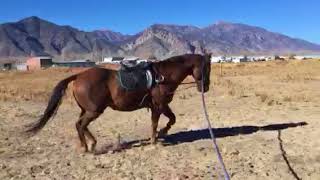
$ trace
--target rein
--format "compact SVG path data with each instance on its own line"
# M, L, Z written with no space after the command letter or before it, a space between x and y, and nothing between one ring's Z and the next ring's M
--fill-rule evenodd
M180 83L180 85L195 84L197 82L186 82L184 83Z
M226 180L230 180L230 177L227 170L226 169L223 159L221 154L214 134L212 128L207 111L206 102L205 104L204 89L204 62L203 64L202 69L201 90L202 102L203 110L205 117L205 118L207 122L208 129L213 143L213 147L215 150L216 151L219 162L224 173L224 179Z

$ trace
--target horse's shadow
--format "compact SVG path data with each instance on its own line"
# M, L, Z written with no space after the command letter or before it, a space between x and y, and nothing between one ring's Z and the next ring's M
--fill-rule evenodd
M264 126L240 126L234 127L218 128L212 129L216 138L220 138L239 135L244 135L251 134L255 133L259 131L277 131L295 127L308 125L306 122L299 122L297 123L290 123L272 124ZM210 133L209 133L208 129L201 129L199 130L194 130L178 132L173 134L168 135L164 137L160 137L160 142L165 146L177 145L178 144L192 142L205 139L211 139ZM148 139L138 139L140 140L135 140L121 143L116 146L112 146L110 145L103 147L99 150L97 150L95 154L104 154L113 151L113 152L120 151L131 148L144 146L150 144Z

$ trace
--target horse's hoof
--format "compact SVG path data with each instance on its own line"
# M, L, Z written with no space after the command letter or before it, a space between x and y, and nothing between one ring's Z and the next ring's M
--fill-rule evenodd
M88 151L92 153L95 153L95 150L96 144L92 144L88 146Z
M155 145L157 144L157 139L155 138L156 139L151 139L150 142L150 144Z
M84 154L88 152L88 150L87 149L83 147L79 147L78 149L77 147L77 152L80 154Z
M167 136L168 131L165 129L161 129L158 133L158 137L163 137Z
M92 153L96 152L96 148L92 146L91 145L88 149L88 152L92 152Z
M79 154L83 154L88 152L88 150L87 146L81 146L79 143L76 148L76 150Z

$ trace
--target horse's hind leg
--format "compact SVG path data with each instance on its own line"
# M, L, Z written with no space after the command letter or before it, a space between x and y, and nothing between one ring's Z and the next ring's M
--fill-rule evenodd
M175 124L176 120L175 114L174 114L171 109L168 105L164 108L163 113L168 119L169 117L169 121L166 126L167 127L165 127L160 130L158 135L161 137L162 136L168 135L167 134L168 132L171 127L171 126Z
M76 124L76 127L78 134L80 142L80 151L82 152L86 152L87 150L87 146L83 130L82 131L81 125L84 118L85 111L84 109L80 107L81 108L81 112L79 116L79 119Z
M85 129L85 135L88 140L89 140L88 151L90 152L94 152L95 150L96 144L97 142L95 138L89 130L87 126Z
M95 119L100 115L100 113L87 111L85 113L81 113L83 114L80 118L76 124L76 126L78 133L80 141L81 149L82 151L86 152L88 151L88 147L85 136L86 137L87 137L90 142L90 146L89 149L90 151L94 151L94 148L96 144L96 141L94 137L88 129L87 126Z
M83 128L82 129L83 118L81 117L76 124L76 127L80 141L80 151L83 152L87 152L88 149L85 138Z

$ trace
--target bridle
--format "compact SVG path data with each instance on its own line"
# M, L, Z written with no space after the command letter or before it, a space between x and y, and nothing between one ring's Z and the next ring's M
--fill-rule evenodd
M205 84L204 83L204 79L205 75L204 76L205 72L205 62L204 60L201 64L201 83ZM176 90L168 94L173 94L177 92L178 91L180 91L185 90L196 86L194 85L184 88ZM191 81L193 82L183 82L178 85L187 85L194 84L198 83L195 81Z
M165 78L153 64L151 67L151 68L154 74L153 76L154 78L154 86L161 84L165 82ZM205 84L204 83L205 60L201 62L201 83ZM168 95L170 95L174 94L178 91L180 91L194 87L195 87L194 85L182 89L173 91L174 92L169 92ZM192 82L182 82L178 85L184 85L195 84L198 82L194 81ZM143 103L146 98L149 94L149 93L150 92L146 93L139 104L139 106L142 106Z

